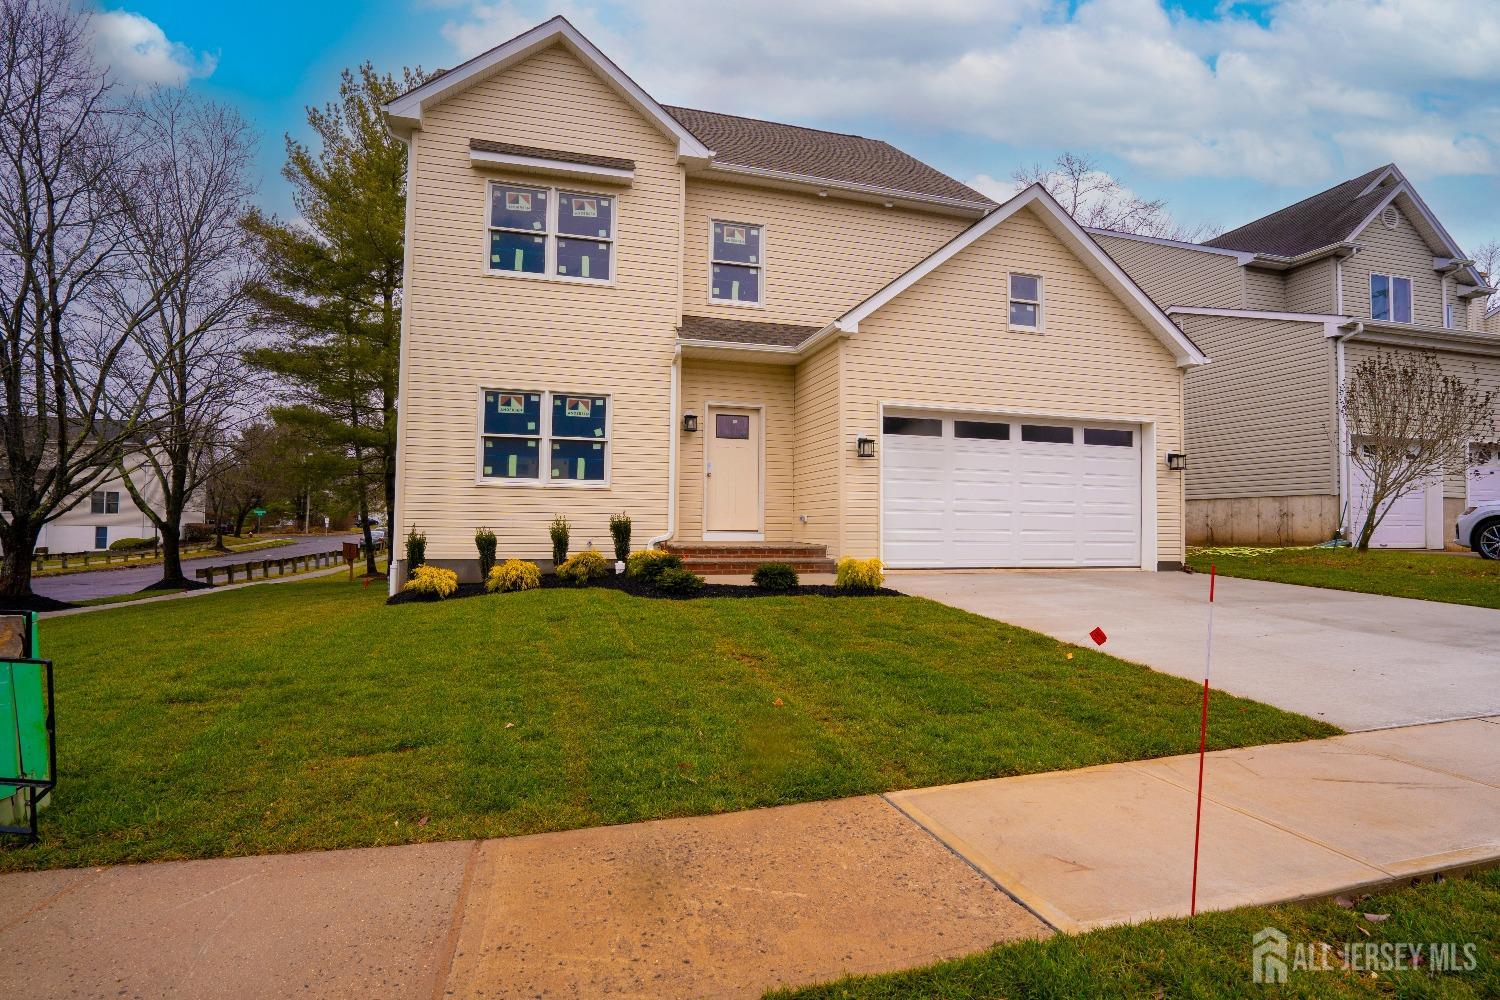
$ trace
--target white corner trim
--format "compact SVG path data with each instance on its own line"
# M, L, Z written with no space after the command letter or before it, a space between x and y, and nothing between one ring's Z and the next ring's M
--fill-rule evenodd
M393 132L419 128L425 110L554 44L563 44L663 133L677 141L679 159L709 162L714 153L706 147L568 21L559 15L477 56L397 98L383 107Z
M498 153L471 149L470 154L471 162L476 166L545 174L628 186L633 183L634 170L586 164L528 155Z
M1085 227L1085 231L1095 237L1104 236L1148 243L1161 246L1232 257L1242 266L1254 261L1257 255L1251 252L1239 251L1139 234L1135 234L1094 227Z
M1033 184L976 222L946 244L840 317L812 339L820 340L831 327L852 333L857 331L860 322L904 292L1023 208L1035 205L1070 238L1075 253L1100 279L1104 281L1175 357L1179 366L1207 365L1208 359L1196 346L1066 211L1038 184Z

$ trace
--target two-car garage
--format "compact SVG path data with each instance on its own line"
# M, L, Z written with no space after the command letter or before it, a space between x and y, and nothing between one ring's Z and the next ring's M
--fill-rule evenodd
M883 415L880 441L882 558L890 567L1138 567L1142 565L1143 426L1110 422L890 410Z

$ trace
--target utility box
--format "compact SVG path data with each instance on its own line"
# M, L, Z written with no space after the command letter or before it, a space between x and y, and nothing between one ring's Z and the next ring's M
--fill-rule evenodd
M0 616L0 832L21 835L35 841L37 834L37 814L55 785L55 729L52 668L49 661L40 659L36 617L33 613Z

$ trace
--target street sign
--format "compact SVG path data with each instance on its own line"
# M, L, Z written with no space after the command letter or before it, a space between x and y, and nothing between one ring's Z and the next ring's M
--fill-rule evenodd
M257 507L252 509L251 513L255 515L258 518L263 517L268 511L262 507Z

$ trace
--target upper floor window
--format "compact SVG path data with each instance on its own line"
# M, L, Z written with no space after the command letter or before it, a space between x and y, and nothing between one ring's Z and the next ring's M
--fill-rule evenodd
M1370 280L1371 318L1379 320L1386 320L1399 323L1412 323L1412 284L1409 278L1371 273Z
M1009 277L1009 325L1016 328L1029 329L1039 329L1041 325L1042 297L1042 279L1038 276L1012 273Z
M714 220L711 224L710 287L710 300L717 303L759 306L762 302L764 261L762 251L763 227L755 224Z
M100 490L92 492L91 501L91 514L117 514L119 510L120 495L119 491L104 491Z
M490 186L488 268L494 272L536 275L583 281L608 282L613 277L614 217L615 199L611 196L493 182Z
M1444 324L1447 329L1454 329L1457 325L1457 314L1455 304L1450 302L1445 305L1445 311Z

